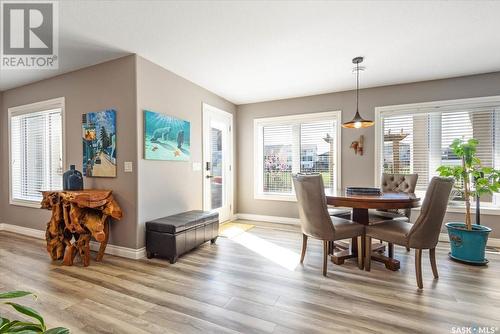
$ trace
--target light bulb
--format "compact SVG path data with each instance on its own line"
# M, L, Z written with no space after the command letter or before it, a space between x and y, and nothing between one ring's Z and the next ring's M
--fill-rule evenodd
M358 128L357 129L362 127L362 123L360 121L356 121L354 124L354 128Z

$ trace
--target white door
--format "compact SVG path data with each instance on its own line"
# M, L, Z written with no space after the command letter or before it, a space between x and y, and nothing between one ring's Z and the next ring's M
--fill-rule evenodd
M214 210L219 212L220 222L228 221L232 216L233 200L233 173L232 169L233 159L233 144L232 125L233 119L231 114L206 104L203 104L203 189L204 192L203 201L204 210L210 211Z

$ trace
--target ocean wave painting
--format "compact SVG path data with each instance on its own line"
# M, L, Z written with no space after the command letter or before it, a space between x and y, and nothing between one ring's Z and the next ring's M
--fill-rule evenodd
M151 111L144 110L144 158L150 160L190 161L190 122L167 115Z

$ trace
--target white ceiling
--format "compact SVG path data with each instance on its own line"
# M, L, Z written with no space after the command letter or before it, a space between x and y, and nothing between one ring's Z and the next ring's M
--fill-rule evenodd
M60 71L0 71L0 90L4 90L131 53L136 53L237 104L346 90L355 88L355 78L351 72L351 58L360 55L365 56L366 71L361 74L361 87L370 87L496 71L500 71L500 1L286 1L60 1Z

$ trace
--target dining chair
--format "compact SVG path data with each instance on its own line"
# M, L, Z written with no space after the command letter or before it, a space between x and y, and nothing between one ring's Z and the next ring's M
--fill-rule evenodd
M395 192L414 193L418 179L418 173L410 174L399 174L383 173L381 179L380 187L382 192ZM409 223L411 214L411 208L405 209L374 209L369 210L369 221L372 223L377 223L384 220L393 219L399 219L404 220ZM388 247L389 254L393 254L394 250L394 245L389 242ZM406 247L407 252L411 250Z
M418 179L418 174L395 174L383 173L381 178L380 189L383 192L395 192L414 193ZM393 219L398 219L405 218L409 221L411 213L411 209L390 209L389 210L383 209L370 210L369 213L370 221Z
M327 260L332 248L333 242L337 240L352 238L358 238L357 243L358 261L359 269L363 268L363 254L362 250L363 244L364 226L350 220L330 216L328 211L322 175L309 175L297 174L292 176L297 199L303 239L300 263L303 263L305 257L308 237L318 239L323 241L323 275L327 276Z
M366 226L365 231L365 270L370 272L371 260L371 239L375 238L395 244L415 249L415 265L417 285L419 289L423 288L421 263L422 253L423 249L429 249L429 253L432 270L434 278L438 279L438 274L435 255L435 248L438 242L442 224L445 215L449 197L454 181L450 178L434 177L431 181L428 188L422 205L420 214L414 224L399 220L388 220L372 225Z

